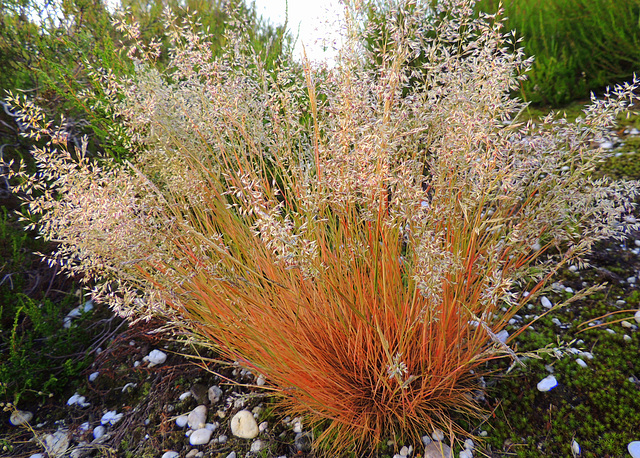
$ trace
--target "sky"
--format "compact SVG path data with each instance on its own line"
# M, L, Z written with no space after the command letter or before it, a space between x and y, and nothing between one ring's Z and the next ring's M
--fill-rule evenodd
M303 45L309 59L314 60L326 60L331 62L335 56L334 43L339 42L339 22L343 16L343 7L338 0L287 0L255 0L257 13L268 19L274 24L284 24L288 2L288 28L294 38L298 37L294 50L294 56L298 58L302 56Z

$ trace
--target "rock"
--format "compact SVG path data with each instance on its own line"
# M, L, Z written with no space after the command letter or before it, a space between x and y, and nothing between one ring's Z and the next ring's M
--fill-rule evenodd
M442 430L438 429L434 430L431 437L432 437L434 441L442 441L444 438L444 433Z
M264 375L260 374L257 378L256 381L256 385L261 386L265 385L266 381L266 379Z
M573 456L575 457L579 455L580 455L581 451L579 444L574 440L572 442L571 448Z
M85 402L86 400L85 396L82 396L77 393L76 393L68 399L67 404L68 406L77 405L80 407L88 407L91 403Z
M43 454L37 453L32 455L28 458L45 458L45 456Z
M179 453L175 451L168 451L164 453L161 458L177 458L179 457Z
M180 400L178 401L184 401L192 396L192 393L189 391L181 394L178 399Z
M232 417L230 425L232 434L237 437L245 439L252 439L258 436L259 432L258 426L251 412L247 410L241 410Z
M258 427L260 433L261 433L265 432L268 428L268 422L265 421L265 422L260 423Z
M546 392L551 390L552 389L557 386L558 383L556 379L553 375L549 375L551 376L546 377L537 384L537 389L542 392Z
M628 444L628 451L630 455L634 458L640 458L640 441L633 441Z
M401 457L406 457L410 455L412 451L412 447L403 446L399 452L399 455L403 456Z
M496 336L498 340L502 343L506 343L507 339L508 339L509 335L508 331L504 330L499 331Z
M176 425L181 428L185 427L188 423L188 415L182 415L176 418Z
M552 308L553 304L551 302L546 296L542 296L540 300L543 307L547 308L548 309Z
M70 458L85 458L91 455L95 449L91 446L85 442L81 442L75 447L73 449L70 454Z
M69 438L67 431L59 430L54 433L44 436L44 443L45 451L49 457L55 457L63 455L69 447L70 443Z
M108 424L115 425L118 421L122 419L123 415L124 414L119 414L115 411L108 411L108 412L104 414L101 418L101 424L104 425Z
M465 449L469 450L473 450L475 447L474 441L470 438L465 440L464 445Z
M259 440L255 440L251 445L250 451L254 453L258 453L260 451L264 448L266 444L263 441Z
M106 428L103 426L97 426L93 431L93 433L94 439L98 439L103 436L104 436L106 432Z
M459 452L459 458L473 458L473 453L472 451L468 449L465 449Z
M228 454L226 458L237 458L237 456L235 451L234 451L229 454Z
M312 437L310 432L305 432L303 433L297 433L294 440L294 445L296 449L299 453L305 454L310 452L312 448Z
M196 383L190 388L190 392L193 396L198 404L205 404L209 401L208 396L208 390L206 386L200 383Z
M191 449L193 450L189 451L185 457L186 458L194 458L198 455L199 451L196 449Z
M190 428L195 430L204 428L206 423L207 411L207 406L201 405L194 409L191 413L189 413L187 422Z
M205 424L205 428L211 430L212 432L216 430L219 426L219 423L217 422L213 422L215 423L207 423Z
M217 386L215 385L208 388L208 397L209 401L213 404L219 402L223 394L223 391Z
M14 410L12 413L9 420L12 425L16 426L20 426L25 424L29 422L33 417L33 413L29 411Z
M196 445L200 445L207 444L210 440L213 432L210 430L205 428L201 428L196 430L190 435L189 440L190 444L195 446Z
M632 339L629 335L625 334L623 337L623 339L625 342L629 342L633 340Z
M447 445L441 442L437 441L438 442L431 442L427 445L425 449L424 458L452 458L451 448Z
M228 438L226 435L220 435L217 440L219 444L225 444L227 442Z
M146 358L149 363L149 367L152 367L156 365L162 364L166 361L167 357L167 355L163 352L159 350L155 349L156 350L152 350Z
M579 358L577 358L576 361L577 364L582 367L585 368L587 367L587 365L585 361Z
M302 419L298 417L297 417L292 420L292 422L293 432L297 433L301 433L303 430L303 426Z

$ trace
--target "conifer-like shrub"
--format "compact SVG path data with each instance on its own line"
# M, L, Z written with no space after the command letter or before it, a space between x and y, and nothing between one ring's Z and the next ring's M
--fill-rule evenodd
M386 32L393 39L375 53L384 57L377 66L363 43L370 32L361 20L362 4L348 6L344 46L334 67L292 64L269 72L238 33L228 35L229 49L220 57L211 57L207 36L167 17L167 36L173 41L169 65L160 73L142 44L136 48L137 72L128 82L103 74L107 94L113 94L112 113L126 127L133 159L125 164L66 150L54 127L31 102L15 99L34 135L52 134L48 145L33 152L39 167L36 175L20 174L29 196L27 211L36 220L44 237L61 242L56 260L65 270L97 280L96 298L108 301L118 313L138 318L161 316L181 331L213 346L224 356L264 376L286 412L324 426L316 444L332 453L372 445L395 433L417 437L437 427L449 431L450 440L460 428L455 421L481 412L473 398L485 362L498 357L516 357L502 328L526 301L535 299L558 268L569 263L582 264L594 241L623 235L637 184L589 178L603 152L592 144L634 100L635 82L612 92L604 101L596 101L575 124L551 116L536 124L517 122L523 103L508 96L529 64L502 33L500 20L486 15L476 19L470 0L448 0L432 10L419 3L399 1L389 12ZM423 69L405 65L417 55L424 57Z

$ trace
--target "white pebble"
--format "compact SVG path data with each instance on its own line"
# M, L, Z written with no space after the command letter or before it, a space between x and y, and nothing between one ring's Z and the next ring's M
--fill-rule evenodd
M464 445L465 449L472 450L475 448L475 445L472 439L471 440L470 438L465 440Z
M32 455L28 458L45 458L45 456L43 454L37 453Z
M577 360L576 358L576 363L580 366L584 368L588 367L587 366L586 362L583 360L579 358Z
M254 453L256 453L263 449L265 446L264 442L260 440L255 440L251 445L250 451Z
M229 454L228 454L226 458L237 458L237 456L235 451L234 451Z
M633 276L628 278L627 279L626 281L631 284L635 284L636 282L636 278L637 277Z
M215 404L216 403L220 400L223 394L223 392L219 387L214 385L214 386L209 387L208 392L208 397L211 403Z
M303 430L302 418L296 418L292 421L293 425L293 432L297 433L301 433Z
M189 441L191 445L200 445L207 444L210 440L212 435L212 431L205 428L201 428L194 431L189 437Z
M589 352L580 352L579 355L583 358L585 358L591 360L594 358L593 354Z
M553 305L551 302L546 296L542 296L540 300L543 307L550 309Z
M103 436L106 432L106 428L103 426L99 426L93 429L93 435L96 440Z
M99 372L94 372L89 375L88 379L90 382L94 382L97 378L99 374Z
M221 444L225 444L227 442L228 438L226 435L220 435L218 438L218 443Z
M211 430L212 432L216 430L219 426L219 423L215 422L216 423L207 423L205 424L205 428Z
M562 324L562 322L557 318L553 318L552 321L552 323L558 326L561 326Z
M466 449L459 452L459 458L473 458L473 454L471 450Z
M109 424L113 425L117 423L123 416L123 414L119 414L115 411L109 411L103 415L101 419L101 424L104 425Z
M28 411L14 410L10 417L10 423L15 426L20 426L29 422L33 417L33 413Z
M422 441L425 446L431 443L431 437L429 435L425 435L422 437Z
M611 149L615 146L614 145L612 142L608 141L605 141L601 143L600 144L600 148L605 149Z
M639 324L640 324L640 310L636 311L636 312L634 316L635 321Z
M556 379L553 375L551 375L546 377L537 384L537 389L542 392L546 392L551 390L552 389L557 386L558 383Z
M400 451L399 453L402 457L406 457L410 455L412 451L412 447L403 446Z
M445 438L443 431L439 429L435 429L437 430L434 430L431 437L436 441L440 441L444 440L444 436Z
M486 437L488 434L489 433L485 430L482 431L478 434L482 437Z
M628 451L633 458L640 458L640 441L633 441L628 444Z
M190 391L182 393L179 397L179 401L183 401L191 397L192 395L192 393Z
M266 431L268 428L268 422L265 421L265 422L260 423L259 427L259 431L262 432Z
M151 351L147 357L146 357L149 362L149 367L152 367L156 365L162 364L166 361L167 357L166 353L163 352L159 350L156 349Z
M193 411L188 414L188 418L187 422L190 428L195 430L204 428L206 423L207 411L207 407L203 405L199 405L201 406L196 407Z
M256 382L256 383L258 386L262 386L265 385L266 381L264 375L260 374L257 379Z
M570 265L572 266L569 266L569 270L572 272L576 272L578 269L578 267L574 265Z
M499 341L503 343L506 343L507 339L508 339L509 335L508 331L504 330L499 331L496 336Z
M179 453L174 451L168 451L164 453L161 458L177 458L179 457Z
M573 455L575 456L580 455L581 451L579 444L574 440L573 439L571 447Z
M254 439L259 433L258 426L251 412L247 410L241 410L232 417L230 425L232 434L237 437L247 439Z
M633 340L632 339L629 335L625 334L623 337L623 339L625 342L629 342Z

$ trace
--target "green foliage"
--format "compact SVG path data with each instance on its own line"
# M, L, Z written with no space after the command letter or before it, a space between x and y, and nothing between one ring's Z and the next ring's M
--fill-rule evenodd
M549 1L527 0L514 0L503 3L507 29L516 31L527 55L536 57L527 80L521 84L520 95L527 101L558 106L576 99L587 98L590 91L600 91L606 86L628 79L640 68L640 0L561 0ZM477 10L495 13L501 3L496 0L479 0L476 6Z

